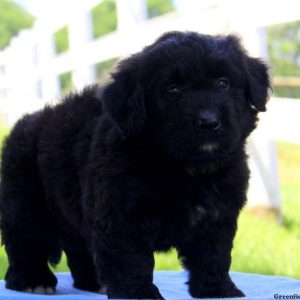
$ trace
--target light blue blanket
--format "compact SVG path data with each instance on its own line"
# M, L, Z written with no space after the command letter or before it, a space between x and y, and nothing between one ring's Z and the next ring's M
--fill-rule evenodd
M231 277L236 284L247 296L247 298L237 298L240 299L300 299L300 280L296 280L291 278L276 276L271 276L231 272ZM57 273L58 283L55 295L40 295L17 292L5 289L3 281L0 281L0 299L3 300L55 300L93 300L108 299L105 295L96 294L79 290L72 287L72 280L69 273ZM168 300L175 299L192 299L187 291L187 287L185 283L187 279L187 273L183 271L156 271L154 274L154 281L160 290L162 295ZM278 298L280 295L285 297ZM291 296L288 298L285 296Z

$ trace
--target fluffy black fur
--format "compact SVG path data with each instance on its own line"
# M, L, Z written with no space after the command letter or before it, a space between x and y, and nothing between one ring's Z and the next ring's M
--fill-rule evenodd
M153 281L154 251L166 251L175 246L184 266L189 272L189 292L194 297L236 297L244 295L233 283L228 274L231 261L231 249L237 226L238 214L245 202L249 174L244 142L256 125L258 112L265 110L269 86L267 68L260 60L248 57L235 36L216 36L202 35L192 32L171 32L164 35L142 51L120 62L109 84L102 88L95 86L89 87L80 94L72 94L57 105L23 117L15 126L5 143L2 155L1 186L1 221L2 237L9 259L9 268L6 275L6 285L8 289L20 290L41 285L55 287L56 279L49 269L48 263L57 264L61 250L65 250L76 288L94 291L105 286L109 298L162 298Z

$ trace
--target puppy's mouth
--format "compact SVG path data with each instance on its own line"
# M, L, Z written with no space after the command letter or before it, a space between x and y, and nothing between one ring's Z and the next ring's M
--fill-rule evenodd
M218 152L220 152L220 147L218 143L215 143L211 142L209 143L205 143L201 145L200 144L197 148L197 150L199 153L208 154L212 154Z

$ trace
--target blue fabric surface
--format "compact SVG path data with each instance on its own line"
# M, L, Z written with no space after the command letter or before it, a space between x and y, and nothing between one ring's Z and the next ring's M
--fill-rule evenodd
M300 281L295 279L277 276L270 276L254 274L250 274L231 272L231 276L236 285L246 294L247 298L233 298L236 299L275 299L274 294L283 295L292 295L297 294L300 298ZM0 281L0 300L39 300L93 300L108 299L105 295L96 294L79 290L72 287L72 280L69 273L57 273L58 283L55 295L39 295L17 292L5 289L3 281ZM156 271L154 274L154 281L160 290L161 294L167 299L192 299L188 293L186 284L185 283L187 279L187 273L183 271L178 272L174 271Z

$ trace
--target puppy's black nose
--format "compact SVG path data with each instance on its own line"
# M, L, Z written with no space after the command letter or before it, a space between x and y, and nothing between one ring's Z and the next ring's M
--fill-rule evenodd
M198 128L203 129L201 130L208 129L218 129L220 126L220 121L218 116L216 113L208 111L201 111L199 114L198 124Z

